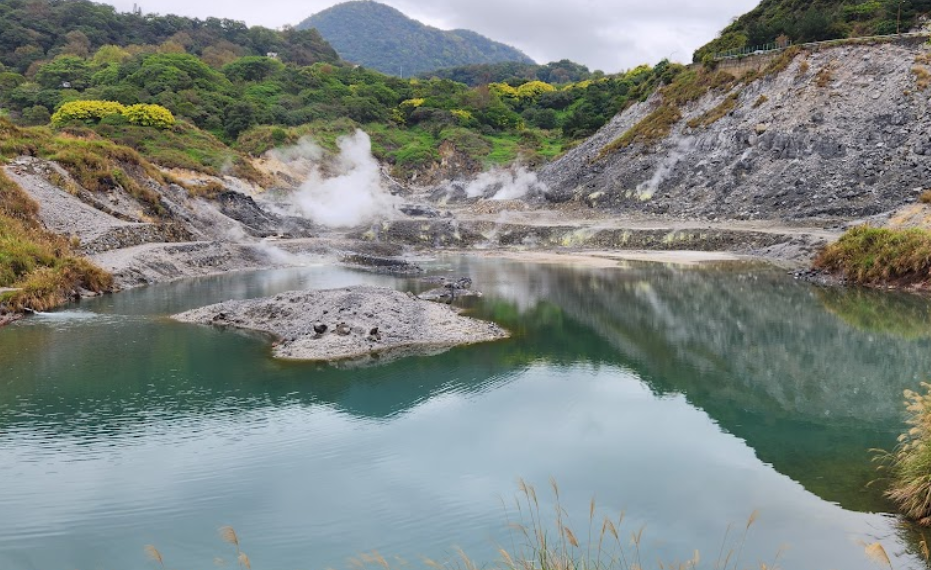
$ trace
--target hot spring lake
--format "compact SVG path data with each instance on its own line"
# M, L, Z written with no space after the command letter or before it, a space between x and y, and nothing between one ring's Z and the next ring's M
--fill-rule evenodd
M742 548L740 567L757 567L779 555L779 567L796 570L874 568L858 542L883 542L897 568L918 568L918 534L898 522L882 495L870 448L891 449L904 426L903 392L931 377L931 302L920 297L855 290L828 290L795 281L778 269L740 264L697 269L638 263L611 269L530 264L487 258L449 257L427 264L433 274L470 275L486 297L469 301L470 315L495 321L514 332L513 339L360 369L273 360L266 337L172 322L167 315L219 301L363 283L424 290L421 282L326 266L215 277L155 286L109 296L0 329L0 569L79 570L156 568L142 548L157 545L170 569L211 568L219 557L235 569L235 551L216 534L221 525L234 526L255 570L343 570L351 557L378 550L396 568L423 568L422 556L446 562L460 547L481 566L499 560L498 547L511 548L517 479L535 484L543 513L552 521L551 477L558 482L571 527L583 542L588 533L589 500L595 496L598 517L626 512L623 535L643 529L643 565L688 560L698 548L704 568L714 566L727 532L730 546L754 510L759 512Z

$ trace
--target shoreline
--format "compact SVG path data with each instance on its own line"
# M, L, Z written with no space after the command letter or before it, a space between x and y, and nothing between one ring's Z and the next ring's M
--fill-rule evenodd
M773 260L738 254L731 252L715 252L691 250L599 250L559 251L524 250L459 250L452 253L533 263L579 266L599 268L612 268L621 267L624 262L639 262L692 267L717 263L733 263L763 261L776 265Z

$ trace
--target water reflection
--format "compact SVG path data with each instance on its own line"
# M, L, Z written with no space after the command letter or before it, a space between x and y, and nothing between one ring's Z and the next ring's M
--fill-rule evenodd
M367 283L419 288L418 283L331 268L226 276L134 291L83 305L95 318L32 319L0 332L0 479L13 482L0 492L0 506L18 515L16 526L0 523L0 560L13 567L97 567L102 559L133 565L134 556L115 552L114 539L187 551L183 564L202 564L220 550L203 531L228 522L245 528L269 567L301 561L310 536L317 551L303 567L325 567L363 549L433 555L457 543L493 558L488 539L500 533L501 516L495 495L510 493L516 476L545 480L554 474L583 512L593 491L611 507L636 513L654 530L653 552L686 559L696 545L719 544L726 523L741 521L755 506L766 506L767 532L747 548L767 559L785 537L810 565L868 567L850 536L897 540L891 522L849 511L883 511L889 507L865 483L875 477L866 449L892 446L901 424L901 391L916 386L931 363L930 339L913 315L929 308L924 300L819 290L760 268L732 267L710 271L637 264L623 269L566 268L451 257L435 269L470 274L487 296L472 302L471 313L496 320L516 333L511 340L356 371L272 360L267 342L252 336L172 323L164 315L220 300L269 295L285 290ZM884 321L846 316L868 314L874 302ZM72 544L71 536L82 537L90 546ZM819 550L818 542L833 545L831 553ZM820 504L801 487L828 501Z

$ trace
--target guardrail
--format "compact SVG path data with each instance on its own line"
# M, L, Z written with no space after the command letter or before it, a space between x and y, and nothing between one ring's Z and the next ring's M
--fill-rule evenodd
M778 53L786 50L793 46L797 46L803 49L809 49L836 45L855 44L874 41L889 41L899 39L916 38L920 37L931 38L931 30L924 30L919 32L912 32L904 33L829 40L799 44L778 45L774 43L725 51L714 54L713 59L717 61L722 61L738 59L755 56Z

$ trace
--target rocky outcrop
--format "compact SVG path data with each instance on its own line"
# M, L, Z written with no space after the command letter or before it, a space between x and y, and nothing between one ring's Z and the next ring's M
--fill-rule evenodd
M604 149L649 114L659 103L659 95L622 113L596 135L541 171L541 179L550 187L546 197L553 202L575 201L604 209L686 217L752 219L856 218L886 212L916 200L921 191L931 185L931 108L926 77L931 71L928 47L918 44L890 44L869 46L847 45L798 55L784 71L724 91L712 92L682 110L682 117L669 136L649 148L638 143L612 152ZM736 97L736 106L707 127L690 122L721 106L730 97Z
M175 319L184 322L253 330L271 334L278 339L274 349L275 356L283 359L321 361L383 362L387 359L414 354L439 352L455 346L505 339L509 334L497 325L462 316L451 307L417 299L412 295L384 288L368 287L352 287L343 289L292 292L265 299L226 302L176 315Z

